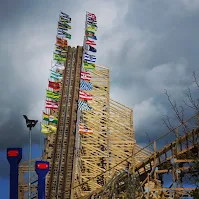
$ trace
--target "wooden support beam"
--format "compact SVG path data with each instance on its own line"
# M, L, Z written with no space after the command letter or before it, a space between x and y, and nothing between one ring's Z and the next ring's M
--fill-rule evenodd
M193 162L195 160L191 159L177 159L173 161L176 163L184 163Z
M168 170L167 169L163 170L159 170L155 171L157 173L165 173L172 172L172 169ZM188 170L192 167L182 167L178 169L183 171L185 170Z

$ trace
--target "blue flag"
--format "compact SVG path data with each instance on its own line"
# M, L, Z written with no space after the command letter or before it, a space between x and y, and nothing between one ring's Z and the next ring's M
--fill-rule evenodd
M92 90L92 83L86 81L80 80L80 90Z
M87 110L92 110L92 107L85 102L86 101L80 100L78 102L78 109L80 110L84 110L89 111Z
M87 51L96 52L98 51L93 47L89 45L86 45L85 48Z

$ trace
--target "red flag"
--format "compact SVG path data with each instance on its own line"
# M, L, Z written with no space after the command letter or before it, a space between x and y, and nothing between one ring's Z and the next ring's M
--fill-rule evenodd
M81 100L92 100L93 99L92 95L87 93L80 90L79 96Z
M87 39L86 42L86 44L93 46L96 46L96 43L94 41Z
M68 41L64 39L62 39L58 37L56 37L57 41L56 40L56 45L64 47L67 47L68 45Z
M54 89L55 90L59 90L60 88L60 84L58 82L54 82L50 81L49 80L48 87Z
M96 15L92 13L87 12L87 16L91 18L96 21Z
M58 109L58 103L56 102L54 102L50 100L46 100L46 108L53 109Z
M81 72L81 79L84 80L90 81L91 80L91 76L89 72Z
M82 134L86 135L89 134L93 134L93 130L90 128L89 128L85 125L81 123L80 125L79 123L79 133Z

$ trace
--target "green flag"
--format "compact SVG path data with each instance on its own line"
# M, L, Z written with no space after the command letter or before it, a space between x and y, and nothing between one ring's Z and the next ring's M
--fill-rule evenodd
M61 61L66 61L66 57L59 55L55 53L54 54L54 60Z
M96 64L84 62L84 69L95 69L96 66L94 65Z

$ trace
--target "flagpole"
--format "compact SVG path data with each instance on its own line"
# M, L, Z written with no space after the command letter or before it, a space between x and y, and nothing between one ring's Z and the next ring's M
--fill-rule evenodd
M43 160L43 147L42 146L43 138L42 134L43 135L41 131L42 130L41 126L42 122L40 122L40 141L41 155L41 160ZM43 118L43 110L42 112L42 120Z
M75 163L75 167L77 171L78 159L79 161L78 153L80 145L80 141L79 130L79 126L81 114L81 112L78 108L77 112L77 116L76 129L76 153L77 161ZM87 12L86 10L85 25L84 33L83 48L83 52L82 65L80 69L80 74L81 72L82 70L83 72L84 55L85 51L85 41L86 37L85 35L87 23Z
M29 199L31 199L31 173L30 175L31 169L31 163L32 149L32 139L31 141L32 135L31 128L29 128L29 166L28 179L29 185L28 183L29 191Z
M34 126L35 128L36 123L37 125L38 120L33 120L27 119L29 118L25 115L23 115L23 116L26 121L27 128L29 128L29 159L28 157L29 161L29 165L28 180L28 198L31 199L31 176L30 171L31 173L31 160L32 156L31 158L32 154L32 133L31 131Z

